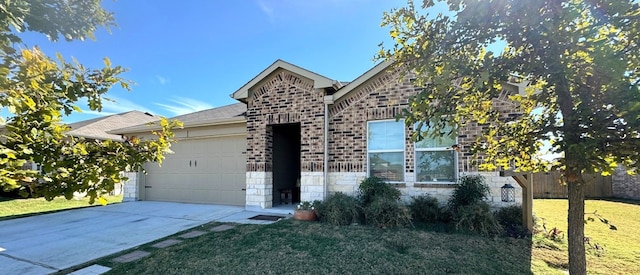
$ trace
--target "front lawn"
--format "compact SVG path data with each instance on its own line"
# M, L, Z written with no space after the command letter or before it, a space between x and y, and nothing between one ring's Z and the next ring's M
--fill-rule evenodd
M14 199L8 198L0 197L0 220L10 219L34 215L54 212L64 210L91 206L88 198L67 200L63 197L57 197L51 201L47 201L43 198ZM106 196L108 203L117 203L122 201L122 195L118 196ZM97 201L93 205L100 205Z
M239 225L231 230L220 232L207 232L219 224L213 223L195 228L209 233L166 248L156 248L150 247L162 239L136 248L152 253L148 257L129 263L116 263L111 260L129 251L107 257L85 265L96 263L114 268L107 274L254 274L258 273L319 274L530 274L566 274L567 260L566 234L561 241L552 241L538 235L532 239L517 239L501 237L485 237L456 233L442 233L442 227L433 227L436 231L421 228L407 229L381 229L365 226L333 226L321 223L286 220L268 226L250 225ZM590 237L592 245L604 246L604 250L588 249L588 270L590 274L640 274L640 204L594 200L588 200L586 206L588 211L596 211L618 227L618 231L611 231L603 223L595 222L587 224L586 235ZM534 200L534 210L541 223L545 220L547 228L557 227L566 232L566 200ZM175 238L183 232L168 238Z
M127 264L116 264L110 261L111 257L98 263L115 268L107 274L307 274L413 274L419 273L440 274L530 274L529 241L506 238L489 238L459 234L450 234L408 229L386 230L363 226L332 226L315 222L305 222L286 220L268 226L240 225L231 230L207 234L167 248L157 249L146 245L139 249L152 252L152 256ZM215 225L208 225L198 230L206 230Z

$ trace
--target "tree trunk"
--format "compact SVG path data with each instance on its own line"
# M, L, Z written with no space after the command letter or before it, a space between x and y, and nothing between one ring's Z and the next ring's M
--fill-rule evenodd
M584 241L584 217L585 213L584 200L584 183L582 180L582 176L580 173L570 172L567 178L568 190L568 201L569 205L568 214L568 233L569 255L569 271L571 275L586 275L586 259Z

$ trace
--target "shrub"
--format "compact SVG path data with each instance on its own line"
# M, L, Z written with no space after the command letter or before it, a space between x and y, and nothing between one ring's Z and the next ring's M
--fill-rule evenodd
M517 238L523 238L529 236L530 234L529 230L523 225L522 221L523 211L521 206L509 206L501 208L494 212L494 216L498 222L502 227L506 236Z
M325 201L321 203L317 206L316 211L320 221L335 225L348 225L358 221L359 215L357 202L355 198L339 192L332 195Z
M514 206L503 207L497 210L496 210L494 214L497 220L501 225L518 224L522 224L522 210L521 206L514 205Z
M463 205L457 208L454 214L454 222L456 230L471 232L483 235L493 235L501 233L502 229L491 211L488 203L481 201L468 205Z
M366 178L360 183L358 191L358 199L363 207L365 207L372 203L375 200L379 198L386 198L390 200L398 201L401 194L400 190L396 189L394 186L390 185L383 180L379 178L375 177Z
M544 236L543 237L547 239L555 242L562 243L564 238L564 232L560 230L556 227L554 227L550 229L546 226L546 222L543 222L543 231L540 233Z
M411 202L409 206L413 220L418 222L433 223L444 221L445 216L442 208L439 204L437 199L426 195L421 195L423 196L413 197Z
M412 225L411 220L411 216L407 208L399 204L397 199L393 199L389 197L378 197L365 207L364 208L364 215L366 223L371 225L385 228L388 227L407 227Z
M480 175L469 175L461 177L449 200L448 204L451 209L455 212L457 208L464 206L473 205L484 200L488 195L490 191L489 187L485 182L484 177Z

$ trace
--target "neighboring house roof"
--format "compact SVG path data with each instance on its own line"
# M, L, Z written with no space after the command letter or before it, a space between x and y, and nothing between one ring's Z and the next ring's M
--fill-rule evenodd
M127 112L73 123L67 125L72 129L67 132L68 135L93 139L106 140L116 140L121 141L123 140L121 136L116 134L108 133L109 131L142 123L147 123L159 120L159 118L150 114L134 110Z
M193 123L199 123L205 121L226 119L241 118L243 119L247 109L246 104L242 103L234 103L234 104L213 108L183 115L174 117L171 119L177 119L181 121L186 125L193 125Z
M313 80L314 84L314 88L322 88L333 87L336 85L341 86L340 82L330 79L326 77L305 69L279 59L272 64L231 95L231 97L240 101L245 102L249 95L249 90L276 70L280 69L284 69L299 75Z
M245 103L235 103L233 104L214 108L187 114L174 117L170 119L176 119L182 122L185 128L204 126L230 124L244 122L246 121L245 114L247 109ZM134 126L123 128L115 129L109 132L115 134L127 134L159 129L160 127L156 122L151 125L147 124L139 124Z

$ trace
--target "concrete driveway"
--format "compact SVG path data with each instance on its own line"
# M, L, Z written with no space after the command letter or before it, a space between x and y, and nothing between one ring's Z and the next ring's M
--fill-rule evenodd
M49 214L4 221L0 221L0 274L46 274L65 269L171 235L187 229L213 221L232 222L250 222L246 219L259 213L245 211L243 207L214 205L140 201L79 209Z

